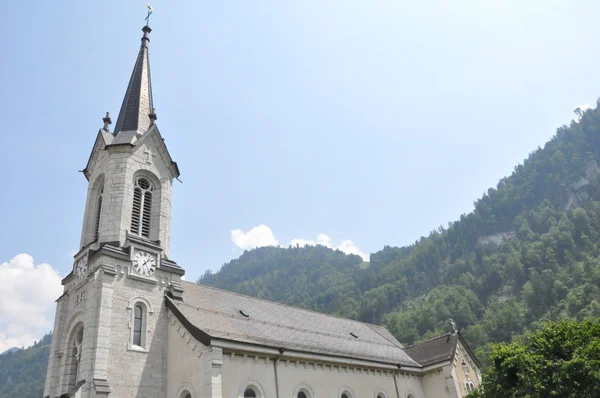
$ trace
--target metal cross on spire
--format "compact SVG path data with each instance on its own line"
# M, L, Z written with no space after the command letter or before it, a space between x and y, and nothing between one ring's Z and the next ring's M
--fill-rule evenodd
M147 3L148 13L146 19L145 17L146 22L146 26L150 25L149 24L149 20L151 13L152 15L153 10L152 5L151 7L150 3Z

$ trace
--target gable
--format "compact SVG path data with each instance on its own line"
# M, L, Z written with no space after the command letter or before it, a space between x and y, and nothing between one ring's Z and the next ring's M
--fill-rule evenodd
M447 334L440 336L422 343L410 346L405 349L406 353L417 362L424 367L452 360L457 345L458 337L458 333L447 333Z
M160 160L170 172L173 178L179 177L180 173L176 162L173 161L164 140L159 131L157 126L153 125L150 129L134 142L134 152L139 150L144 146L145 146L156 152L151 154L154 156L158 156Z
M90 177L93 173L95 167L105 155L104 148L109 145L113 142L114 137L111 133L104 130L100 129L98 133L87 162L86 166L83 171L84 175L88 181Z

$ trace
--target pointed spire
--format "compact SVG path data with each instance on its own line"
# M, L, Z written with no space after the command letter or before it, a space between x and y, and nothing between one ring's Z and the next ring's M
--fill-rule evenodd
M148 47L149 40L149 33L153 30L147 25L141 30L144 32L141 41L141 46L138 55L127 89L115 127L114 134L117 136L122 135L127 131L126 137L120 137L122 141L128 141L136 136L136 134L143 134L149 129L156 117L153 106Z

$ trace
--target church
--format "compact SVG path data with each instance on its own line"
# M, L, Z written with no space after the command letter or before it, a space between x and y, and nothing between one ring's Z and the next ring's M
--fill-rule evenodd
M173 182L180 174L177 163L173 160L157 126L157 115L154 109L149 60L150 26L142 28L141 45L116 123L111 132L112 118L106 114L83 173L89 183L79 251L74 257L73 270L63 280L64 292L57 300L53 337L44 389L44 398L72 397L159 398L429 398L465 396L480 384L478 361L453 323L447 334L411 347L404 347L383 327L310 311L183 281L185 270L172 259L170 251L170 232Z

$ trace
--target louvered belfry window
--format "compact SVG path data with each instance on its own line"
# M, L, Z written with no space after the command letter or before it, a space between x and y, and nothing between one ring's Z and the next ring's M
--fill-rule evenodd
M103 189L103 184L100 188L96 206L95 216L94 223L94 240L97 241L99 237L99 231L101 212L102 207Z
M134 234L149 238L150 234L151 218L152 196L153 186L146 178L140 177L135 180L131 227L131 232Z

